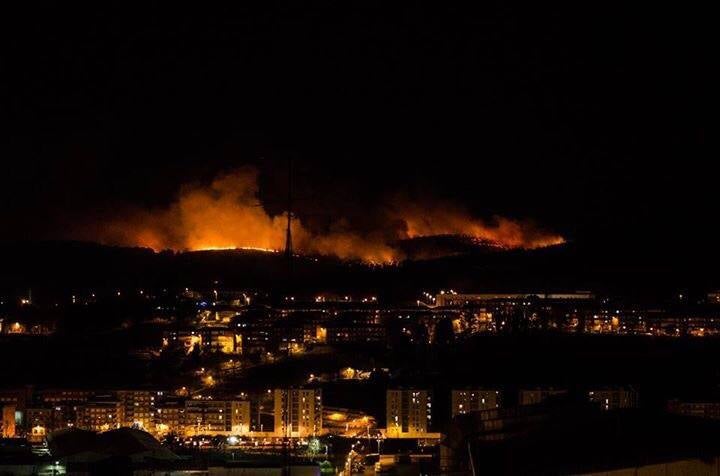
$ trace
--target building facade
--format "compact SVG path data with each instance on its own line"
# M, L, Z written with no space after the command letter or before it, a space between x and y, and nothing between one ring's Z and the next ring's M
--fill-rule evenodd
M521 405L532 405L540 403L551 397L559 396L567 394L567 390L565 389L550 388L523 389L519 391L518 402Z
M239 400L216 400L208 398L192 399L186 401L184 414L185 418L185 435L189 436L198 435L243 435L249 433L250 419L250 402Z
M89 401L77 407L76 414L76 426L79 428L98 432L107 431L111 429L116 429L121 426L120 421L122 410L121 404L116 400L98 400L96 401Z
M605 410L609 410L627 408L636 408L638 405L638 393L632 389L624 388L607 388L605 389L596 389L588 391L588 397L589 401L599 404L601 409Z
M121 408L120 419L120 425L126 427L133 427L145 430L150 432L154 431L154 423L155 401L158 392L143 390L122 390L117 392L117 398Z
M274 394L274 434L279 437L308 437L322 434L322 395L320 389L275 389Z
M466 390L451 390L451 417L455 417L456 415L463 414L474 411L481 411L499 408L500 404L500 392L495 390L475 389L470 389Z
M386 437L391 438L425 438L429 432L432 416L432 397L430 392L426 390L403 390L388 390L386 394Z

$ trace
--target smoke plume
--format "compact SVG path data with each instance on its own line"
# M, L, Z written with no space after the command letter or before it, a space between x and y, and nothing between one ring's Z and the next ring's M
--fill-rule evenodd
M258 171L250 167L242 167L230 173L220 175L208 185L184 187L169 207L133 212L119 218L114 218L91 231L85 230L81 236L108 244L148 247L153 249L196 250L239 248L276 251L284 249L287 220L287 214L270 215L258 200ZM428 206L398 202L390 205L383 215L385 225L375 230L359 232L351 228L346 221L340 220L328 229L320 231L312 230L298 217L292 221L293 244L296 252L304 254L316 254L375 263L388 263L405 258L397 245L397 241L440 235L457 235L508 249L519 248L531 249L563 243L562 237L546 233L531 225L505 218L496 218L491 223L474 218L462 209L449 204Z

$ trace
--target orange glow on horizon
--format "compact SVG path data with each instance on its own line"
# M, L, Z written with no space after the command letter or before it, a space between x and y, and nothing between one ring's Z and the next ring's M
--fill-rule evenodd
M126 217L112 220L93 230L85 230L85 237L108 244L146 247L158 251L169 249L180 251L197 251L242 249L271 253L277 253L284 249L287 220L287 214L271 215L258 203L257 171L250 167L243 167L233 172L219 176L210 185L185 188L168 208L138 211ZM300 254L333 256L346 260L359 260L372 264L396 263L404 259L403 253L394 243L401 240L442 235L459 235L492 246L509 249L533 249L561 244L566 241L560 236L547 233L529 223L498 217L489 223L475 218L463 210L449 205L425 207L410 203L395 204L376 231L360 232L348 229L347 223L340 221L325 232L312 231L299 219L293 219L292 228L294 249Z
M280 250L269 248L258 247L250 246L224 246L204 245L200 245L195 248L188 251L223 251L238 250L255 251L267 253L278 253ZM160 251L158 249L152 248L156 251Z

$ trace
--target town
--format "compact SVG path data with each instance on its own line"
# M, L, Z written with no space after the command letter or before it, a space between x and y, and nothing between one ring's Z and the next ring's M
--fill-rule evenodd
M193 471L248 466L348 474L390 470L444 472L468 470L473 464L466 451L458 451L457 438L512 442L516 426L530 425L537 418L567 419L567 411L581 411L575 418L599 418L625 411L648 412L713 420L720 417L720 399L713 391L675 392L671 384L661 393L630 370L608 377L590 367L580 373L584 379L563 378L555 372L535 372L530 379L512 370L512 362L496 363L482 374L472 371L487 358L462 348L489 347L489 359L501 358L501 347L553 340L563 348L576 342L596 348L648 345L662 349L713 339L720 331L719 293L710 291L699 299L678 294L662 306L647 306L586 291L547 293L462 293L453 289L417 292L417 299L384 303L376 295L312 294L275 295L255 290L225 289L217 282L205 289L105 289L67 295L64 300L33 297L32 289L15 296L3 296L0 330L4 361L33 348L35 365L48 368L46 350L75 344L78 330L101 347L117 345L132 368L102 369L109 375L82 376L96 367L86 363L59 362L45 377L39 370L32 381L21 366L9 372L1 387L3 454L0 466L42 468L59 474L97 467L119 455L100 452L97 437L119 433L139 444L128 457L135 468ZM124 310L117 320L92 325L92 318L111 308ZM443 379L432 378L440 370Z

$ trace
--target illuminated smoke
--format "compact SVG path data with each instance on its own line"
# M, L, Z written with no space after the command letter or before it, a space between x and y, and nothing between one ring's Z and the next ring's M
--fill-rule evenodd
M238 248L276 251L284 249L287 214L271 216L258 201L257 171L250 167L243 167L233 172L219 176L208 186L185 187L168 208L132 212L128 217L114 219L96 229L82 232L84 238L90 238L108 244L148 247L153 249L200 250ZM496 218L493 223L486 223L472 217L462 210L449 205L428 207L396 203L387 214L386 225L375 231L359 233L340 221L323 233L311 230L298 219L293 220L293 239L296 252L306 254L317 254L376 263L387 263L402 260L404 255L395 244L400 240L440 235L458 235L505 248L536 248L562 243L561 236L547 234L530 225L504 218Z
M517 248L528 249L540 248L564 243L562 236L550 234L529 223L524 223L502 217L495 217L490 223L473 217L462 209L450 204L418 207L411 205L404 205L395 211L395 218L405 224L405 233L407 238L413 238L444 235L458 235L496 246L511 249Z

